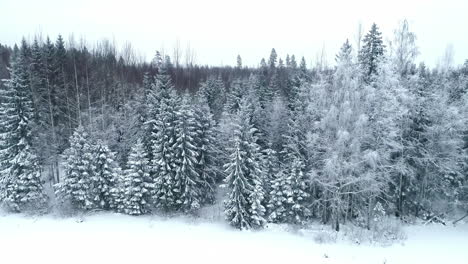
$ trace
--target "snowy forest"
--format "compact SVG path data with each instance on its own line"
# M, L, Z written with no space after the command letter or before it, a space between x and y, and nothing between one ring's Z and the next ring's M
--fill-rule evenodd
M348 222L368 230L379 224L378 219L390 217L402 222L419 220L442 223L454 220L468 213L468 60L462 65L451 65L450 51L437 67L429 67L417 60L419 54L416 35L403 20L386 41L376 23L357 42L344 40L333 64L319 63L313 65L292 54L280 57L275 49L266 48L267 58L259 58L258 67L244 67L241 55L234 59L236 66L205 66L196 64L188 51L184 62L178 49L171 54L157 51L150 63L138 59L130 43L120 50L110 41L102 41L92 47L71 38L67 41L60 35L55 39L39 36L12 46L0 45L0 202L5 211L45 214L55 210L77 213L101 210L133 215L153 214L160 215L184 214L196 217L203 207L222 203L222 213L227 223L238 229L262 229L269 223L283 223L300 226L313 221L322 223L337 231Z

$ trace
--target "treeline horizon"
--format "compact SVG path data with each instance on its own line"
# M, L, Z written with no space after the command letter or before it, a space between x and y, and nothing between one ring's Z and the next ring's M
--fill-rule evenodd
M85 34L81 34L78 38L74 32L69 33L65 39L66 34L58 33L55 38L51 35L40 32L23 36L19 41L9 45L5 43L0 43L5 48L13 50L14 46L19 46L24 39L27 43L32 43L36 40L40 43L44 43L48 39L53 41L60 37L64 42L67 49L76 49L81 50L85 48L92 53L110 49L118 61L121 56L126 65L138 65L151 64L155 54L148 55L132 44L131 40L118 41L115 37L109 38L103 38L92 41L88 41ZM170 57L172 62L175 67L185 67L194 66L216 68L232 67L233 68L237 66L237 56L243 57L242 53L235 54L227 64L223 62L217 63L203 63L196 49L191 46L191 40L187 39L182 43L180 39L176 38L170 46L166 47L163 45L159 48L154 48L154 53L159 52L163 58ZM437 51L441 54L436 60L431 62L421 59L415 64L424 63L429 70L440 69L448 66L454 69L461 68L466 61L459 63L454 62L455 51L453 47L453 43L448 42L444 50ZM327 56L326 46L316 49L315 55L296 57L299 61L304 57L306 62L310 69L317 68L332 68L336 67L336 61L334 56ZM349 40L352 45L356 46L361 42L365 32L361 23L358 23L352 42L350 38L343 38ZM265 56L259 56L253 59L257 62L242 65L246 68L256 68L260 67L261 59L265 59ZM296 54L287 50L283 50L283 52L277 52L285 54L284 59L288 56ZM392 38L383 39L385 45L391 45ZM331 50L331 54L336 54L339 49ZM406 19L399 22L410 25ZM270 50L267 47L264 54L267 55ZM395 32L389 32L389 36ZM274 48L278 51L274 44L272 48Z
M281 59L273 48L269 57L261 59L258 67L243 67L241 55L236 58L236 66L213 67L196 65L192 50L184 64L176 51L172 57L157 51L151 63L137 62L129 44L126 52L118 53L110 41L90 50L84 45L66 44L63 39L27 42L24 38L20 46L8 47L0 45L0 78L5 79L0 85L0 201L9 211L20 212L41 208L67 208L72 211L108 210L137 215L155 212L196 214L201 207L218 202L216 193L224 191L224 212L228 222L239 229L262 228L268 222L298 224L319 220L339 231L341 224L350 223L379 232L385 217L394 216L404 221L415 219L440 222L468 208L468 60L460 67L452 67L450 53L439 68L430 69L423 63L416 64L415 60L419 54L415 33L410 31L408 23L404 20L395 31L391 41L385 45L378 27L375 23L354 48L347 39L336 56L336 66L328 67L326 63L308 66L304 57L298 58L291 54ZM45 183L51 184L53 192L46 193Z

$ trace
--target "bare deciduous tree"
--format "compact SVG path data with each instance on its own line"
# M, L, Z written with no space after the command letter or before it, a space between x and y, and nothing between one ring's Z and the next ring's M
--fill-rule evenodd
M410 67L414 62L419 53L418 47L416 45L416 35L409 30L409 22L405 19L399 23L399 25L394 31L394 35L393 40L390 41L389 44L390 55L399 74L402 76L406 75Z

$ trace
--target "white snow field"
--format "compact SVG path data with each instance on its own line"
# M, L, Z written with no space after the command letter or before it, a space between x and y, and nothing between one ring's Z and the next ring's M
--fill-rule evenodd
M313 263L400 264L450 264L468 264L468 223L460 224L455 227L438 225L410 226L405 228L408 237L406 241L385 247L368 244L357 245L344 241L326 244L318 244L310 235L291 233L277 228L260 231L238 231L222 223L208 223L204 220L196 220L185 218L165 218L153 216L142 216L136 217L107 213L100 213L84 217L84 222L77 221L78 217L62 218L51 216L32 217L21 215L0 215L0 264L25 263L58 263L62 264L77 263L128 263L132 264L143 263L273 263Z

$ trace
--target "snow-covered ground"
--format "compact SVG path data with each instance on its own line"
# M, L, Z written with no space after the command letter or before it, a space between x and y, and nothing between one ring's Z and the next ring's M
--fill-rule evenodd
M78 217L62 218L51 216L31 217L19 215L0 215L0 263L10 264L15 263L130 263L268 263L316 263L397 264L416 263L433 264L468 264L468 224L453 226L430 225L424 226L410 226L405 228L408 237L406 241L386 247L367 244L356 245L345 241L320 245L309 235L288 232L276 227L261 231L237 231L222 223L208 223L203 220L196 220L185 218L165 218L153 216L134 217L108 213L99 213L84 218L83 222L77 221Z

